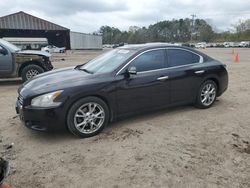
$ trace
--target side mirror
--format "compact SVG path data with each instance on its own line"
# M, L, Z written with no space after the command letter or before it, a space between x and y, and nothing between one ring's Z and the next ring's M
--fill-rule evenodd
M5 55L9 54L8 53L6 49L2 48L0 48L0 54Z
M137 73L136 67L133 66L128 69L128 73L131 75L136 75Z

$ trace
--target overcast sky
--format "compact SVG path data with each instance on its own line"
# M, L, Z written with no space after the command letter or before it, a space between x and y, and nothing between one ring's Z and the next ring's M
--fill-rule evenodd
M74 31L89 33L96 31L103 25L107 25L116 27L122 30L128 30L129 26L147 26L163 20L169 20L189 17L190 19L192 14L196 14L198 19L199 18L207 19L217 30L229 30L234 23L241 19L245 20L250 18L250 0L179 0L99 0L0 0L1 5L0 16L2 16L20 11L24 11L28 13L66 27Z

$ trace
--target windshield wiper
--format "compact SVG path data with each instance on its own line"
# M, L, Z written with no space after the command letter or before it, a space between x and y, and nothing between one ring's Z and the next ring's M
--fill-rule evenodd
M90 74L91 74L95 73L84 68L80 68L83 66L81 65L77 65L75 68L75 69L80 70L86 72Z
M90 74L93 74L93 72L83 68L82 69L80 68L77 69L85 72L86 72Z
M78 69L84 71L90 74L93 74L93 72L86 69Z

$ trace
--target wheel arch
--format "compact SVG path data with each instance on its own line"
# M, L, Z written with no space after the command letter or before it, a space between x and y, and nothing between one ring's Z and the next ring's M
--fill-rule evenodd
M89 97L95 97L101 99L106 104L108 108L110 113L109 122L113 121L114 117L113 111L111 107L111 105L107 98L107 97L101 95L95 94L90 94L88 95L80 96L73 99L67 106L66 114L65 119L66 122L67 120L67 116L71 107L72 107L74 103L75 103L79 100Z
M44 71L44 68L41 63L42 62L36 61L28 61L30 62L26 62L22 63L20 67L19 66L18 75L20 78L22 71L24 68L25 67L29 65L36 65L40 66Z
M219 80L217 77L218 76L210 76L206 78L205 78L202 83L203 83L208 80L211 80L215 82L217 87L217 91L221 90L220 89L220 85ZM217 92L217 96L218 94L220 92Z
M107 98L101 95L91 95L86 97L95 97L100 99L104 101L108 107L110 113L109 122L113 120L113 111L109 102Z

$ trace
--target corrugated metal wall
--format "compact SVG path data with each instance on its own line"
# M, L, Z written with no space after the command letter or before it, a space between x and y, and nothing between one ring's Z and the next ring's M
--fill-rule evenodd
M70 41L71 49L102 49L102 36L87 34L76 32L70 32Z
M13 14L1 17L0 18L0 29L17 29L22 30L20 29L27 30L70 30L66 28L50 22L36 17L28 14L24 12L20 11L20 12Z

